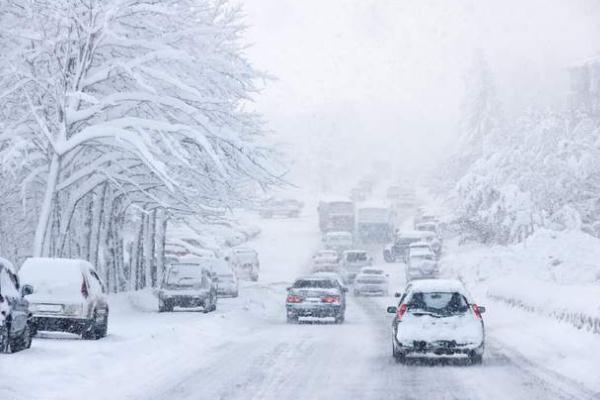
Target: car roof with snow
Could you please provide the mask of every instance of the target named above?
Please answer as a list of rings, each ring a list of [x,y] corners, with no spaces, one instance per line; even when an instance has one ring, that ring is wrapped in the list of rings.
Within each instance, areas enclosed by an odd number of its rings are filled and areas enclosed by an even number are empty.
[[[411,281],[407,287],[408,290],[412,292],[455,292],[468,293],[463,283],[457,279],[423,279]]]
[[[367,254],[369,253],[365,250],[359,249],[351,249],[350,250],[346,250],[342,253],[345,255],[350,254]]]
[[[13,263],[12,263],[8,260],[4,258],[0,257],[0,265],[9,270],[13,273],[16,273],[16,269]]]

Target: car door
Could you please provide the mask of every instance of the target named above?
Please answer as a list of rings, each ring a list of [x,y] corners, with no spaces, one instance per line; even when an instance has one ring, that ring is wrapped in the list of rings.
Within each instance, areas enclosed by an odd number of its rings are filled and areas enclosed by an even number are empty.
[[[7,268],[0,267],[0,286],[2,291],[2,295],[8,303],[10,307],[11,320],[12,320],[11,326],[12,334],[20,334],[25,327],[28,319],[28,302],[21,295],[19,288],[19,284],[18,277]]]

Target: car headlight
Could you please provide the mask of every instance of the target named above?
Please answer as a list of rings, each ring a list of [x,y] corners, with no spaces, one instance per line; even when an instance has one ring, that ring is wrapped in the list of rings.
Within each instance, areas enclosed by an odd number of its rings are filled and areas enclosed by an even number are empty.
[[[64,313],[68,315],[78,315],[82,314],[83,308],[81,304],[71,304],[67,305],[64,305]]]

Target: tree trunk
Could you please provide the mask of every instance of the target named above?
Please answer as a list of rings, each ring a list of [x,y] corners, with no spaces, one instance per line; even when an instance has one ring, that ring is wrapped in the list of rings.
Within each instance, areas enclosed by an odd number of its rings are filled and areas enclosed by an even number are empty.
[[[33,256],[38,257],[44,255],[44,247],[48,226],[56,196],[56,188],[58,181],[60,166],[60,158],[58,154],[54,153],[51,160],[44,197],[37,223],[34,240]]]

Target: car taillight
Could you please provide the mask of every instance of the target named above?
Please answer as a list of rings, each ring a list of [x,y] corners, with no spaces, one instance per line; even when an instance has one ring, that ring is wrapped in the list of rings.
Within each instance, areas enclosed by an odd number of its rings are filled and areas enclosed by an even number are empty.
[[[475,316],[477,320],[478,319],[481,320],[482,318],[481,311],[480,313],[479,306],[476,304],[472,304],[472,308]]]
[[[81,293],[83,296],[86,300],[89,295],[88,288],[86,283],[84,279],[82,282],[81,289]]]
[[[405,313],[406,313],[408,306],[407,308],[407,304],[403,304],[397,309],[396,318],[399,322],[400,321]]]
[[[322,302],[330,304],[339,304],[340,302],[340,297],[338,296],[327,296],[322,298]]]
[[[287,302],[290,303],[301,303],[302,301],[302,297],[295,295],[288,295],[287,298]]]

